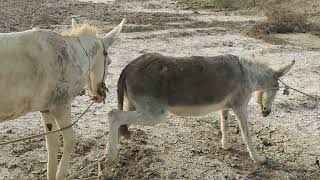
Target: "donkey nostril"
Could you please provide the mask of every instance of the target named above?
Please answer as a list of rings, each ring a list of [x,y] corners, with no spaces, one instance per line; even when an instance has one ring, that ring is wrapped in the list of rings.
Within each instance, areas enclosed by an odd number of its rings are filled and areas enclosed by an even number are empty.
[[[92,100],[97,101],[98,99],[98,97],[97,96],[93,96],[92,99]]]

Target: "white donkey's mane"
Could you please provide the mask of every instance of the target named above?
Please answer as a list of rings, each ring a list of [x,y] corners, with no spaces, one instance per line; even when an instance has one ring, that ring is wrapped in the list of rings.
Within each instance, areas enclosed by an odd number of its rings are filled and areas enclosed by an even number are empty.
[[[96,26],[85,23],[78,27],[74,28],[73,28],[70,30],[64,31],[60,34],[64,36],[69,36],[76,37],[85,35],[90,36],[96,37],[97,35],[97,30]]]

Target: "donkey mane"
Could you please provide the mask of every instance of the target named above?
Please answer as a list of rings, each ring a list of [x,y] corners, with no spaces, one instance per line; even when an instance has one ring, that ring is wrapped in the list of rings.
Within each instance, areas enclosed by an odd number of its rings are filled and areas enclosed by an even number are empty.
[[[274,73],[274,70],[271,68],[270,68],[268,63],[264,62],[259,59],[253,58],[240,58],[241,63],[253,71],[257,73],[262,73],[266,75],[266,76],[270,75],[270,71],[272,73]]]
[[[74,28],[73,28],[70,30],[62,32],[61,35],[66,36],[79,37],[77,36],[86,35],[96,37],[97,33],[97,27],[93,25],[90,25],[86,23],[78,27]]]
[[[251,65],[252,65],[263,68],[268,69],[270,69],[269,64],[260,60],[261,59],[253,58],[241,58],[240,60],[246,64]]]

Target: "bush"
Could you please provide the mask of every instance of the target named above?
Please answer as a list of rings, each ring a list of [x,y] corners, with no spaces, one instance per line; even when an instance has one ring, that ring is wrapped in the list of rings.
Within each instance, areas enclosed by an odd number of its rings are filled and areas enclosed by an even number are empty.
[[[265,14],[267,18],[267,20],[268,21],[259,23],[253,26],[249,33],[253,35],[273,34],[274,33],[303,33],[307,32],[311,30],[311,24],[308,20],[308,15],[291,10],[282,8],[278,9],[268,10]]]

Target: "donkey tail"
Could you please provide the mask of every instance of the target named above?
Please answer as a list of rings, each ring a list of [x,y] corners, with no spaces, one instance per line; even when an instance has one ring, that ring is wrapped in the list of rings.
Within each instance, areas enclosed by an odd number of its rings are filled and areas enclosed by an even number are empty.
[[[126,76],[126,70],[124,69],[121,73],[118,82],[117,86],[117,90],[118,108],[119,110],[123,110],[124,94],[125,96],[126,86],[125,82]],[[128,125],[121,125],[119,128],[119,137],[122,136],[129,138],[131,133],[130,132],[128,129]]]

